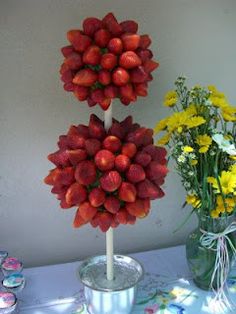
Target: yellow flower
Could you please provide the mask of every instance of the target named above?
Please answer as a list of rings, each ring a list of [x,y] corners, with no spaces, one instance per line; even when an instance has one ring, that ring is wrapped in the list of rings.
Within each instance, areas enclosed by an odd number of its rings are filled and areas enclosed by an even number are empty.
[[[186,202],[191,205],[195,208],[199,208],[201,205],[201,201],[198,197],[197,199],[197,196],[192,194],[188,194],[186,197]]]
[[[212,141],[211,137],[205,134],[203,135],[198,135],[195,142],[200,146],[199,151],[199,153],[206,153],[208,151],[210,144],[211,146]]]
[[[168,107],[172,107],[176,104],[178,99],[178,95],[177,95],[176,91],[172,90],[168,92],[167,93],[165,96],[164,101],[164,105]]]
[[[160,120],[159,123],[158,122],[154,129],[154,133],[156,134],[160,132],[161,131],[165,130],[167,126],[167,124],[168,118],[167,118]]]
[[[220,185],[222,190],[223,194],[227,195],[228,194],[233,193],[236,188],[236,176],[233,172],[227,171],[222,171],[221,175],[219,178]],[[221,193],[221,191],[216,178],[210,177],[208,177],[207,180],[208,183],[212,184],[213,188],[218,192],[216,193]]]
[[[193,167],[194,166],[198,164],[198,160],[194,159],[190,161],[190,163]]]
[[[219,213],[215,210],[212,210],[211,213],[211,217],[214,218],[218,218],[219,217]]]
[[[203,117],[199,116],[195,116],[190,118],[189,119],[186,123],[186,125],[189,129],[190,128],[196,127],[205,123],[206,121]]]
[[[226,105],[226,106],[222,108],[222,115],[224,120],[227,121],[236,121],[236,107],[230,106],[231,105]]]
[[[197,110],[196,105],[192,104],[191,104],[186,108],[185,112],[190,116],[198,115],[197,114]]]
[[[236,164],[235,164],[230,167],[230,171],[235,175],[236,175]]]
[[[168,133],[166,134],[157,141],[157,144],[160,145],[164,145],[168,144],[169,141],[171,137],[171,135],[172,134]]]
[[[169,132],[173,132],[177,129],[180,134],[182,131],[182,127],[186,124],[189,117],[186,113],[185,111],[181,112],[176,112],[171,116],[169,118],[167,123],[167,127]]]
[[[187,153],[193,152],[195,150],[190,146],[184,146],[183,149],[184,152]]]
[[[209,147],[210,146],[203,146],[199,149],[199,153],[206,153],[208,151]]]

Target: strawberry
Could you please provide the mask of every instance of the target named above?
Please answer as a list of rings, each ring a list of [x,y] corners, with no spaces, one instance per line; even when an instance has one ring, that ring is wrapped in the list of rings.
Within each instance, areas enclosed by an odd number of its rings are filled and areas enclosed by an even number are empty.
[[[136,187],[137,189],[137,196],[140,198],[149,198],[152,200],[157,199],[159,195],[159,191],[158,189],[150,180],[146,179],[143,181],[138,183]]]
[[[121,208],[117,213],[116,216],[116,220],[121,224],[127,224],[128,220],[128,216],[129,214],[125,208]]]
[[[112,70],[117,64],[117,56],[112,53],[105,53],[104,55],[103,53],[101,60],[101,64],[102,68],[108,70]]]
[[[73,92],[76,86],[76,85],[71,82],[67,82],[69,83],[65,83],[63,86],[64,90],[69,92]]]
[[[112,125],[109,130],[109,134],[113,135],[119,138],[119,139],[123,139],[125,135],[124,131],[121,126],[120,123],[116,122],[113,122]]]
[[[153,135],[154,133],[152,129],[146,129],[143,139],[142,144],[143,142],[143,146],[146,146],[150,144],[153,144]]]
[[[109,42],[107,46],[108,50],[112,53],[116,55],[118,55],[122,53],[123,48],[123,44],[121,39],[119,38],[112,38]]]
[[[123,143],[122,150],[122,154],[128,156],[129,158],[133,158],[135,155],[137,151],[137,148],[135,144],[133,143],[125,143],[124,145]]]
[[[136,155],[134,161],[135,159],[135,162],[143,167],[146,167],[151,161],[151,156],[148,154],[144,152],[138,152]]]
[[[88,97],[87,100],[88,106],[91,107],[95,106],[97,103],[92,100],[91,97]]]
[[[167,167],[164,165],[158,163],[160,162],[155,161],[151,161],[149,165],[147,166],[146,170],[146,174],[148,179],[153,180],[159,179],[165,177],[167,175],[168,171]]]
[[[104,99],[99,102],[100,107],[104,110],[106,111],[109,107],[111,103],[111,98],[107,97],[104,98]]]
[[[109,192],[113,192],[118,189],[122,181],[120,174],[116,171],[107,171],[100,179],[100,183],[103,190]]]
[[[85,142],[85,138],[83,136],[77,135],[69,135],[67,138],[68,148],[73,149],[84,148]]]
[[[70,70],[69,66],[64,63],[63,63],[60,68],[60,71],[59,71],[61,75],[62,75],[69,70]]]
[[[131,84],[127,84],[125,85],[120,87],[120,93],[121,97],[123,97],[127,99],[129,101],[135,101],[136,99],[136,94],[135,96],[133,88]]]
[[[141,35],[140,38],[139,47],[142,49],[147,49],[151,44],[151,40],[149,36],[149,35],[144,34],[146,35]]]
[[[120,55],[119,64],[120,66],[126,69],[129,69],[134,68],[141,65],[142,63],[141,59],[138,56],[134,51],[127,51],[123,53],[122,53],[121,57]]]
[[[148,72],[147,82],[152,81],[153,80],[153,76],[149,73]]]
[[[105,196],[106,196],[104,191],[101,188],[97,187],[98,188],[94,188],[89,194],[89,200],[91,205],[95,207],[100,207],[105,201]]]
[[[127,98],[123,97],[120,97],[120,100],[123,105],[128,106],[130,104],[131,100]]]
[[[128,212],[128,216],[127,219],[128,217],[127,223],[133,225],[134,225],[136,221],[136,217],[132,215],[131,216]]]
[[[143,62],[144,62],[152,58],[153,56],[153,55],[152,51],[148,49],[144,49],[138,48],[136,52],[138,56],[139,56],[142,61]]]
[[[99,47],[95,45],[92,45],[88,47],[83,54],[83,63],[86,64],[92,65],[94,66],[100,63],[101,57],[102,55]]]
[[[121,36],[121,38],[123,43],[123,47],[124,51],[132,51],[136,50],[139,46],[140,40],[140,35],[134,34],[125,34]]]
[[[98,220],[98,225],[103,233],[104,232],[105,232],[110,228],[113,218],[112,214],[111,214],[107,212],[98,212],[95,218],[96,219]]]
[[[67,33],[67,37],[68,39],[71,43],[76,51],[81,52],[83,52],[90,46],[92,42],[91,38],[85,35],[81,34],[82,33],[78,30],[72,30],[68,32]]]
[[[83,22],[83,29],[85,34],[91,37],[95,34],[95,32],[101,28],[102,28],[102,21],[97,18],[93,17],[87,17]]]
[[[127,172],[126,173],[126,178],[132,183],[136,183],[141,181],[145,179],[146,175],[144,170],[143,167],[138,164],[131,164]]]
[[[111,37],[111,35],[109,31],[105,29],[101,29],[97,31],[94,36],[95,43],[100,47],[103,48],[107,47],[109,41]]]
[[[81,161],[76,167],[75,172],[75,178],[77,182],[86,186],[92,184],[96,181],[96,175],[97,177],[95,163],[89,160],[83,160],[85,161]]]
[[[138,84],[134,84],[135,90],[136,95],[145,97],[145,95],[146,97],[148,93],[147,90],[147,83],[136,83]]]
[[[133,34],[137,33],[138,29],[138,25],[135,21],[131,20],[127,20],[122,22],[121,21],[120,25],[122,29],[123,32],[126,33],[133,33]]]
[[[82,218],[80,214],[79,209],[78,209],[75,216],[73,224],[74,228],[78,228],[82,226],[88,222],[86,221]]]
[[[166,158],[167,153],[166,149],[162,147],[158,147],[152,144],[145,147],[144,147],[143,151],[148,153],[152,158],[152,160],[157,161],[161,164],[165,165],[166,163]]]
[[[56,194],[61,194],[65,195],[67,191],[68,187],[69,186],[60,185],[56,185],[51,189],[51,193]]]
[[[89,129],[89,133],[91,137],[101,140],[105,137],[106,133],[106,132],[103,125],[102,121],[99,119],[93,114],[90,116]]]
[[[117,155],[115,159],[115,167],[119,172],[123,172],[127,171],[130,165],[130,160],[128,156],[121,154],[119,155]]]
[[[159,65],[160,64],[150,59],[145,61],[143,66],[145,71],[147,72],[145,73],[149,73],[155,70]]]
[[[61,75],[61,80],[66,83],[72,82],[74,75],[75,74],[74,71],[70,70],[66,71]]]
[[[55,185],[56,183],[55,184],[55,179],[60,170],[57,168],[50,170],[49,174],[44,178],[44,183],[50,185]]]
[[[109,98],[116,98],[118,94],[118,88],[115,86],[111,84],[110,85],[105,87],[104,90],[104,95]]]
[[[126,133],[130,132],[131,129],[133,124],[133,120],[132,116],[127,116],[124,120],[120,122],[121,127],[124,131]]]
[[[137,192],[136,189],[134,185],[128,182],[122,182],[120,187],[119,188],[118,193],[119,197],[122,201],[129,202],[133,202],[135,201]]]
[[[74,50],[73,46],[69,45],[69,46],[62,47],[61,50],[62,53],[65,58],[66,58],[70,55],[76,51]]]
[[[108,196],[105,201],[104,203],[104,207],[105,207],[108,212],[109,210],[109,212],[114,214],[117,213],[120,208],[120,201],[116,198],[118,197],[112,196]]]
[[[68,204],[63,196],[61,196],[60,199],[61,199],[60,206],[62,209],[67,209],[72,207],[72,206]]]
[[[77,53],[74,53],[70,55],[64,60],[64,64],[65,64],[71,69],[76,70],[82,67],[83,63],[82,60],[81,55]]]
[[[101,148],[101,143],[98,139],[90,138],[85,141],[85,146],[86,152],[87,152],[89,156],[94,156]]]
[[[129,73],[124,69],[120,67],[118,67],[113,71],[112,76],[112,80],[115,85],[119,86],[126,85],[128,82],[130,78]]]
[[[55,164],[57,166],[69,166],[70,164],[68,150],[63,150],[61,149],[57,151],[48,155],[48,160]]]
[[[87,199],[87,192],[84,186],[83,186],[77,182],[76,182],[72,184],[68,189],[65,196],[66,202],[70,205],[75,206],[73,205],[78,205],[83,202]]]
[[[108,150],[102,149],[104,150],[100,150],[95,156],[95,163],[98,168],[103,171],[107,170],[111,170],[114,166],[115,157],[113,153]]]
[[[87,99],[89,92],[89,91],[88,87],[76,85],[74,89],[74,94],[79,101],[83,101]]]
[[[121,143],[120,139],[118,137],[111,135],[109,136],[107,136],[104,140],[102,144],[105,149],[110,151],[114,153],[115,153],[120,150],[122,144]]]
[[[91,93],[91,98],[94,102],[98,103],[102,101],[105,98],[104,93],[102,89],[96,88],[98,89],[94,89]]]
[[[57,144],[60,149],[64,149],[68,148],[68,143],[67,136],[65,135],[60,135]]]
[[[89,87],[93,85],[97,80],[98,76],[97,73],[89,68],[85,68],[87,69],[83,69],[78,72],[77,73],[74,78],[73,81],[73,83],[78,85],[81,86]]]
[[[73,167],[66,167],[62,169],[59,169],[58,167],[57,171],[53,172],[53,178],[52,176],[53,181],[53,185],[58,185],[56,184],[64,185],[68,185],[72,184],[75,180],[74,179],[74,171]],[[47,183],[46,181],[45,183]]]
[[[144,83],[148,78],[148,74],[147,74],[142,66],[138,66],[140,67],[135,68],[130,71],[130,76],[131,82],[136,83]]]
[[[111,81],[111,73],[107,70],[100,70],[98,74],[98,81],[103,85],[109,85]]]
[[[146,199],[136,199],[136,201],[132,203],[127,203],[126,205],[126,209],[130,215],[134,216],[138,218],[142,218],[146,217],[149,212],[150,206],[150,201]]]
[[[103,23],[109,31],[113,36],[119,36],[122,32],[122,28],[117,21],[117,20],[113,14],[114,13],[108,13],[103,19],[102,21]]]
[[[87,154],[85,150],[81,149],[78,149],[74,150],[68,150],[68,153],[69,159],[72,165],[76,165],[80,162],[86,159],[87,158]]]
[[[115,215],[113,215],[111,224],[111,228],[117,228],[119,224],[119,223],[116,219]]]
[[[138,129],[134,131],[129,133],[126,138],[127,142],[130,142],[135,144],[137,148],[138,147],[139,147],[144,144],[143,143],[144,137],[147,129],[144,127],[142,127],[138,128]]]
[[[88,202],[85,202],[83,203],[79,206],[79,211],[80,215],[84,221],[89,222],[87,221],[91,221],[96,214],[98,209],[93,206]]]

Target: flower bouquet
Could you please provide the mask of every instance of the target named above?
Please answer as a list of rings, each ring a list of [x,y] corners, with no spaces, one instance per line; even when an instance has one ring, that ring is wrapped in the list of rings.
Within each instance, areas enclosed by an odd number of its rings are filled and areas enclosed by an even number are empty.
[[[73,225],[75,229],[89,223],[94,228],[99,227],[102,232],[106,232],[106,256],[91,257],[82,263],[79,272],[80,278],[85,287],[85,294],[89,313],[94,314],[123,314],[130,313],[134,302],[137,283],[142,278],[143,270],[141,265],[130,257],[113,254],[113,229],[122,224],[135,224],[136,220],[147,216],[151,206],[150,201],[164,196],[161,186],[167,173],[166,160],[166,149],[153,145],[153,130],[134,123],[131,115],[120,122],[112,117],[112,100],[117,97],[124,106],[136,101],[137,96],[147,97],[148,82],[152,80],[151,72],[158,67],[158,63],[152,60],[153,53],[149,48],[152,39],[147,35],[137,35],[138,25],[135,21],[130,20],[119,23],[112,13],[108,13],[102,20],[94,17],[86,18],[83,22],[83,30],[70,30],[67,34],[70,45],[62,48],[62,53],[65,58],[60,70],[61,77],[66,91],[73,92],[78,101],[86,101],[90,108],[98,104],[104,112],[104,121],[91,113],[89,125],[80,124],[71,126],[66,134],[59,136],[58,150],[47,157],[56,166],[45,179],[45,183],[53,186],[51,192],[55,194],[60,201],[60,206],[64,209],[73,207],[77,208]]]
[[[182,183],[187,193],[185,204],[190,204],[192,209],[189,215],[196,213],[199,219],[199,226],[188,238],[186,248],[187,258],[196,284],[204,289],[213,288],[217,293],[217,297],[221,299],[225,297],[223,289],[229,271],[232,258],[235,254],[235,240],[234,233],[236,226],[234,215],[236,208],[236,108],[230,105],[225,95],[213,86],[206,88],[199,86],[188,89],[185,83],[186,78],[180,77],[175,81],[175,89],[167,93],[164,100],[164,105],[172,109],[174,113],[161,121],[155,127],[155,133],[164,132],[164,136],[159,139],[158,144],[169,146],[169,154],[174,159],[177,171],[181,178]]]

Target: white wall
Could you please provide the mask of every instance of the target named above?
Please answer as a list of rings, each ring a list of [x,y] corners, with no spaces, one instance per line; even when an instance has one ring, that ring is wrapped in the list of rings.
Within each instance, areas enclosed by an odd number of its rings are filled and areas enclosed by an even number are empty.
[[[120,119],[132,113],[136,121],[146,126],[153,127],[157,121],[168,114],[168,110],[162,107],[162,98],[179,74],[188,75],[190,84],[215,84],[228,95],[232,102],[236,100],[235,78],[236,68],[236,36],[236,0],[230,0],[106,0],[63,0],[0,0],[0,162],[0,247],[21,258],[27,266],[55,263],[75,260],[104,252],[104,234],[87,226],[77,230],[71,227],[75,210],[62,211],[49,187],[42,182],[52,165],[46,159],[47,154],[56,150],[57,136],[67,131],[70,124],[87,123],[90,113],[86,105],[75,100],[72,95],[63,91],[58,72],[62,59],[59,48],[67,44],[65,34],[68,29],[80,27],[82,20],[88,16],[103,17],[108,11],[113,11],[119,20],[133,19],[139,22],[141,33],[150,33],[153,40],[152,48],[161,65],[150,87],[149,97],[140,100],[134,105],[127,108],[118,104],[114,109],[114,115]],[[194,227],[195,220],[191,219],[189,223],[176,234],[171,233],[184,218],[188,211],[180,209],[185,195],[178,177],[172,171],[165,184],[166,198],[152,203],[152,211],[148,218],[141,220],[134,226],[121,226],[115,233],[115,252],[131,252],[184,243],[186,234]],[[102,115],[101,109],[95,108],[96,114]]]

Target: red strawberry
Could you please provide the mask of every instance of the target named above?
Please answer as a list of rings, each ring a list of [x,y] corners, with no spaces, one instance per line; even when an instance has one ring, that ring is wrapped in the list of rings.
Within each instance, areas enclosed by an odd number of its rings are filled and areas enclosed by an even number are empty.
[[[88,222],[88,221],[92,220],[94,216],[95,216],[97,212],[97,208],[96,208],[93,206],[88,202],[86,202],[82,203],[79,207],[79,211],[80,215],[84,221]]]
[[[80,185],[80,184],[76,182],[72,184],[68,189],[65,196],[66,202],[70,205],[78,205],[83,202],[87,199],[87,192],[84,186]]]
[[[107,47],[110,52],[116,55],[122,54],[121,53],[123,49],[123,44],[121,39],[119,38],[112,38],[109,42]]]
[[[149,212],[150,206],[150,201],[147,199],[136,199],[136,201],[132,203],[127,203],[126,205],[126,209],[130,215],[134,216],[138,218],[142,218],[146,217]]]
[[[124,128],[125,133],[126,133],[130,132],[133,125],[133,121],[132,116],[130,116],[126,117],[122,122],[121,120],[120,124],[122,128],[123,130]]]
[[[120,100],[123,105],[128,106],[130,104],[131,100],[127,98],[123,97],[120,97]]]
[[[81,184],[86,185],[86,186],[91,184],[95,182],[97,174],[96,173],[96,168],[94,162],[93,162],[89,160],[83,160],[85,161],[81,161],[76,167],[75,172],[75,180]]]
[[[86,138],[90,137],[89,136],[89,129],[87,125],[79,124],[77,127],[78,133]]]
[[[67,137],[66,135],[60,135],[59,138],[59,142],[58,140],[57,144],[60,149],[64,149],[68,148],[68,144]]]
[[[100,70],[98,74],[98,81],[103,85],[109,85],[111,81],[111,73],[107,70]]]
[[[105,201],[104,203],[104,207],[107,208],[105,209],[111,213],[115,214],[120,208],[120,201],[116,198],[118,197],[112,196],[108,196]]]
[[[61,48],[61,51],[64,57],[66,58],[70,55],[76,51],[74,50],[73,46],[69,45],[71,46],[66,46]]]
[[[104,93],[102,89],[96,88],[98,89],[93,90],[91,94],[91,98],[94,102],[98,103],[102,101],[105,98]]]
[[[77,135],[69,135],[67,138],[68,147],[71,149],[73,149],[84,148],[85,142],[85,138],[83,136]]]
[[[104,110],[107,110],[109,107],[111,103],[111,98],[107,97],[104,98],[104,99],[99,102],[100,107]]]
[[[59,71],[61,75],[62,75],[69,70],[70,70],[69,66],[64,63],[63,63],[60,68],[60,71]]]
[[[144,50],[140,48],[138,48],[136,52],[138,56],[139,56],[142,61],[143,62],[144,62],[152,58],[153,56],[153,55],[152,51],[148,49],[144,49]]]
[[[147,72],[145,73],[149,73],[155,70],[159,65],[160,64],[156,62],[150,59],[151,60],[147,60],[144,62],[144,66],[143,66],[145,71]]]
[[[105,129],[104,128],[103,124],[100,119],[99,119],[94,115],[93,114],[90,116],[89,129],[89,133],[91,137],[101,140],[105,137],[106,133]]]
[[[90,46],[92,42],[91,38],[85,35],[82,35],[80,31],[78,30],[72,30],[67,32],[67,37],[68,39],[71,43],[76,51],[81,52],[83,52]]]
[[[141,59],[138,56],[134,51],[127,51],[123,53],[122,53],[121,57],[120,55],[119,64],[120,66],[126,69],[129,69],[134,68],[141,65],[142,63]]]
[[[70,150],[68,151],[69,159],[72,165],[76,165],[80,162],[86,159],[87,158],[87,154],[85,150],[81,149],[78,149],[74,150]]]
[[[128,219],[127,223],[133,225],[134,225],[136,221],[136,217],[132,215],[128,214]]]
[[[111,224],[111,228],[117,228],[119,224],[115,216],[116,215],[113,215]]]
[[[62,197],[61,199],[60,206],[62,209],[67,209],[73,207],[71,205],[67,204],[66,200],[64,200],[66,199]]]
[[[100,61],[102,68],[109,70],[112,70],[117,64],[117,56],[112,53],[106,53],[102,55],[101,62]]]
[[[135,183],[139,182],[145,179],[146,175],[144,170],[143,167],[138,164],[131,164],[127,172],[126,173],[126,177],[130,182]]]
[[[104,150],[100,150],[95,156],[95,163],[98,168],[103,171],[107,170],[111,170],[114,166],[115,157],[113,153],[112,153],[108,150],[102,149]]]
[[[61,149],[53,153],[49,154],[47,158],[53,163],[57,166],[69,166],[70,164],[68,150],[61,150]]]
[[[56,184],[65,185],[69,185],[73,183],[75,181],[74,176],[74,171],[73,167],[68,167],[61,169],[56,169],[59,170],[54,173],[53,174],[53,185],[58,185]],[[47,183],[46,181],[45,183]]]
[[[116,215],[116,220],[121,224],[127,224],[128,220],[128,216],[129,214],[125,208],[123,208],[119,210]]]
[[[121,97],[123,97],[130,101],[135,101],[136,99],[136,94],[135,96],[133,88],[131,84],[127,84],[125,85],[120,87],[120,93]]]
[[[139,47],[143,49],[144,49],[148,48],[151,44],[151,40],[149,36],[150,35],[148,35],[144,34],[146,35],[141,35],[140,38]]]
[[[165,165],[166,163],[167,162],[165,156],[166,158],[167,153],[166,149],[162,147],[158,147],[152,144],[145,147],[144,147],[143,151],[148,153],[152,158],[152,160],[157,161],[161,164]]]
[[[152,81],[153,80],[153,76],[149,73],[148,74],[147,82]]]
[[[131,82],[136,83],[144,83],[148,78],[148,74],[147,74],[142,66],[138,66],[140,67],[135,68],[130,71],[130,76]]]
[[[146,146],[150,144],[153,144],[153,133],[154,133],[152,129],[146,129],[143,140],[143,146]]]
[[[106,27],[112,35],[117,36],[119,36],[122,32],[122,28],[117,21],[117,20],[113,14],[114,13],[108,13],[103,19],[102,21]]]
[[[88,87],[82,86],[80,86],[76,85],[74,89],[74,94],[79,101],[83,101],[87,99],[89,92],[89,91]]]
[[[101,188],[97,187],[98,188],[94,188],[89,194],[89,200],[92,206],[96,207],[100,207],[105,201],[105,196],[106,196],[104,191]]]
[[[95,34],[94,33],[102,27],[102,21],[97,18],[93,17],[87,17],[83,22],[83,29],[85,34],[91,37]]]
[[[44,183],[50,185],[55,185],[56,183],[55,184],[55,179],[60,170],[57,168],[56,168],[52,170],[51,169],[48,175],[44,178]]]
[[[105,87],[104,91],[104,95],[109,98],[116,98],[118,94],[118,88],[115,86],[110,84],[110,85]]]
[[[98,212],[95,218],[96,220],[97,218],[98,224],[102,232],[106,232],[110,227],[112,223],[113,219],[113,218],[112,214],[111,214],[107,212]]]
[[[147,83],[136,83],[138,84],[134,84],[135,88],[135,91],[136,95],[145,97],[145,95],[146,97],[148,93],[147,90]]]
[[[131,20],[126,20],[128,21],[124,21],[120,23],[122,30],[125,33],[137,33],[138,29],[138,25],[135,21]]]
[[[63,86],[64,90],[69,92],[73,92],[76,86],[76,85],[71,82],[67,82],[69,83],[65,83]]]
[[[134,202],[136,198],[136,189],[134,185],[128,182],[122,182],[120,187],[119,188],[118,193],[119,197],[122,201],[129,202]]]
[[[101,29],[99,30],[95,33],[94,38],[95,42],[99,47],[104,48],[106,47],[111,37],[111,35],[109,31],[105,29]]]
[[[168,171],[167,167],[164,165],[158,163],[160,162],[155,161],[151,161],[149,165],[147,166],[146,170],[146,174],[148,179],[153,180],[159,179],[165,177],[167,175]]]
[[[107,136],[104,140],[102,144],[105,149],[110,151],[114,153],[120,150],[121,146],[121,142],[119,138],[115,136],[109,135],[111,136]]]
[[[68,187],[69,186],[60,185],[56,185],[51,189],[51,193],[56,194],[63,194],[65,195],[67,191]]]
[[[88,106],[91,107],[95,106],[97,103],[93,101],[89,96],[87,99]]]
[[[102,55],[99,47],[94,45],[90,45],[83,54],[83,63],[86,64],[92,65],[94,66],[100,63],[101,57]]]
[[[115,168],[120,172],[124,172],[129,169],[130,164],[130,160],[128,156],[121,154],[117,156],[116,155],[115,162]]]
[[[158,188],[150,181],[151,180],[146,179],[143,181],[138,183],[136,187],[137,187],[137,196],[140,198],[150,198],[152,200],[158,198],[159,194]]]
[[[66,70],[63,74],[62,73],[61,80],[66,83],[72,82],[74,75],[75,74],[74,71],[70,70],[69,70],[67,72]]]
[[[138,147],[144,144],[143,142],[145,134],[147,129],[145,127],[141,127],[139,128],[133,132],[131,132],[127,135],[126,140],[129,142],[133,143]]]
[[[101,142],[99,140],[92,138],[85,140],[85,146],[86,152],[87,152],[89,156],[94,156],[101,148]]]
[[[125,143],[124,145],[123,143],[122,150],[122,154],[128,156],[129,158],[133,158],[135,155],[137,151],[137,148],[135,144],[133,143]]]
[[[75,216],[74,220],[73,225],[75,228],[78,228],[82,226],[88,222],[86,221],[82,218],[80,214],[79,209],[78,209]]]
[[[84,69],[83,69],[78,72],[77,73],[74,78],[73,81],[73,83],[79,85],[79,86],[83,86],[88,87],[93,85],[97,80],[98,76],[96,72],[88,68]]]
[[[135,157],[135,159],[134,159],[136,163],[141,165],[142,167],[146,167],[151,161],[151,156],[148,154],[144,152],[138,152]]]
[[[123,47],[124,51],[132,51],[136,50],[139,46],[140,40],[140,35],[134,34],[125,34],[121,36],[121,38],[123,43]]]
[[[122,181],[120,174],[116,171],[107,171],[100,179],[100,183],[103,190],[109,192],[113,192],[118,189]]]
[[[70,55],[64,60],[64,64],[65,64],[71,69],[77,70],[77,69],[81,68],[83,64],[82,60],[81,55],[77,53],[74,53]]]
[[[129,73],[124,69],[120,67],[117,67],[113,72],[112,76],[112,80],[115,85],[119,86],[126,85],[128,82],[130,78]]]
[[[115,122],[113,122],[112,125],[109,130],[109,134],[113,135],[119,138],[119,139],[123,139],[125,135],[125,133],[120,124],[121,123]]]

